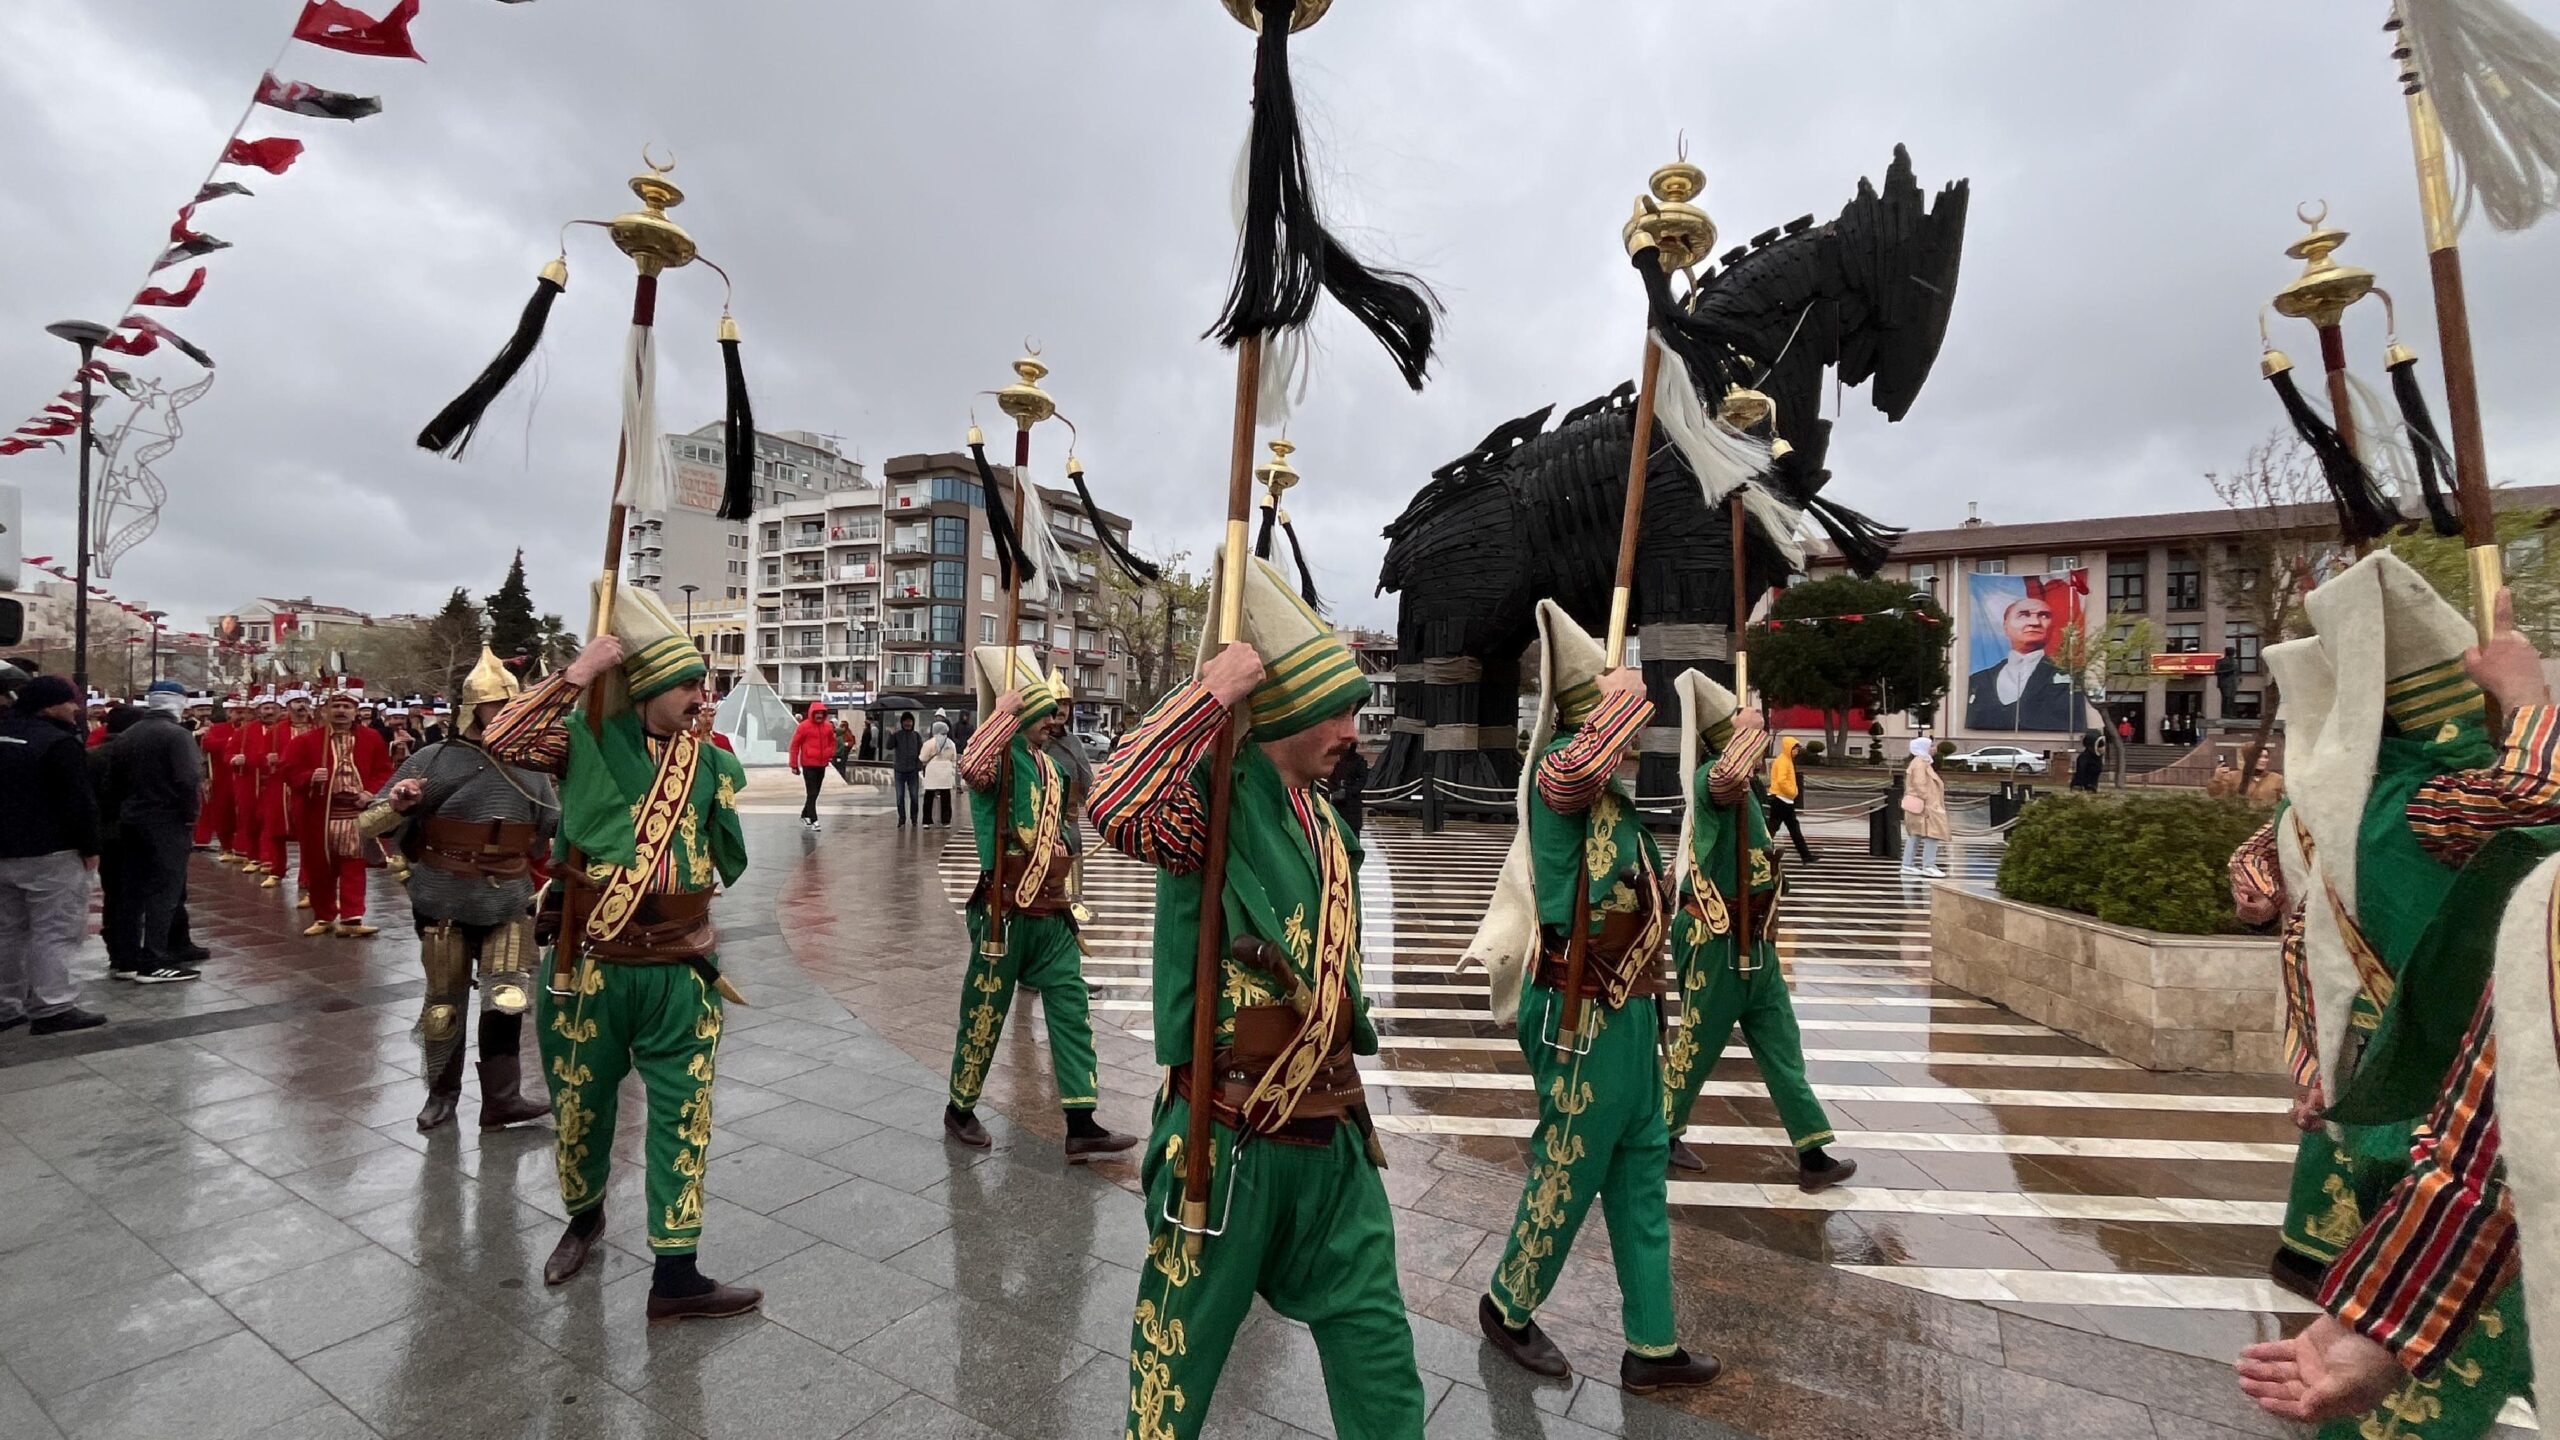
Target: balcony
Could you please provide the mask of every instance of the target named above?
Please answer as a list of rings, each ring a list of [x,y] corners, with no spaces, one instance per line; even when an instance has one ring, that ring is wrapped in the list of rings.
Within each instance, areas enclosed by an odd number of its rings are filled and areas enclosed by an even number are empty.
[[[816,660],[822,658],[823,645],[812,643],[803,643],[783,647],[781,652],[782,658],[793,660]]]
[[[882,526],[878,521],[865,524],[840,525],[829,528],[828,536],[830,543],[877,543],[882,538]]]
[[[787,573],[783,583],[792,586],[812,586],[825,584],[825,573],[823,569],[809,568],[793,569]]]
[[[819,549],[825,545],[825,532],[814,528],[798,530],[788,539],[787,548],[794,550]]]
[[[786,622],[816,622],[830,617],[826,607],[804,603],[800,605],[783,609],[778,616],[780,620]]]
[[[852,583],[878,583],[882,574],[882,568],[876,560],[840,565],[833,572],[836,581]]]

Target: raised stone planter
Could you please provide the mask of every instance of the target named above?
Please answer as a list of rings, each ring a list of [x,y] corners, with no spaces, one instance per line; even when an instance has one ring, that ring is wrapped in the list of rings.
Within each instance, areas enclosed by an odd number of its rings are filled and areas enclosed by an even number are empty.
[[[1937,981],[1991,1001],[2147,1069],[2273,1074],[2283,1072],[2281,981],[2276,941],[2253,937],[2172,935],[2124,927],[1947,883],[1934,884],[1931,909],[1932,973]]]

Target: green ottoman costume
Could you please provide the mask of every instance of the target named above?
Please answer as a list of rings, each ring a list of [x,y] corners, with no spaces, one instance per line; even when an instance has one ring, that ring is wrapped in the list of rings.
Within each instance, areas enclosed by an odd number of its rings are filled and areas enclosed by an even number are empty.
[[[1855,1170],[1854,1161],[1833,1161],[1821,1151],[1833,1138],[1828,1117],[1806,1078],[1800,1034],[1774,940],[1779,879],[1753,777],[1770,740],[1764,728],[1736,737],[1731,723],[1738,708],[1732,693],[1693,669],[1674,680],[1682,705],[1683,772],[1691,777],[1680,846],[1675,853],[1675,891],[1681,898],[1681,914],[1672,927],[1674,967],[1681,993],[1681,1023],[1665,1054],[1665,1114],[1676,1162],[1696,1163],[1679,1144],[1696,1098],[1737,1024],[1799,1158],[1800,1184],[1817,1190],[1842,1182]],[[1739,962],[1737,827],[1748,845],[1752,902],[1750,959]]]
[[[487,746],[500,760],[561,775],[564,925],[582,924],[584,937],[571,961],[552,951],[538,1011],[539,1041],[557,1124],[556,1157],[563,1201],[573,1220],[558,1260],[573,1274],[601,1225],[620,1081],[637,1069],[649,1104],[645,1150],[648,1245],[662,1261],[681,1256],[686,1277],[700,1239],[716,1057],[725,1001],[737,995],[719,972],[709,905],[718,885],[735,882],[747,863],[735,801],[745,773],[732,754],[681,732],[665,738],[647,733],[634,706],[706,673],[700,654],[647,592],[625,590],[615,599],[612,628],[627,652],[619,671],[596,684],[602,727],[594,734],[564,673],[512,700],[487,727]],[[586,863],[583,875],[564,868],[572,848]]]
[[[2486,730],[2482,696],[2460,667],[2472,628],[2402,562],[2385,552],[2371,556],[2313,592],[2307,606],[2317,637],[2270,648],[2267,661],[2284,694],[2290,753],[2287,805],[2234,861],[2235,892],[2256,891],[2289,915],[2283,948],[2288,1062],[2298,1084],[2322,1090],[2334,1112],[2345,1087],[2377,1079],[2359,1072],[2372,1039],[2405,991],[2440,990],[2446,979],[2418,955],[2440,916],[2460,925],[2489,927],[2486,916],[2454,916],[2446,906],[2460,871],[2442,852],[2451,796],[2502,761]],[[2418,1116],[2379,1119],[2350,1108],[2305,1135],[2296,1159],[2282,1235],[2284,1249],[2325,1268],[2347,1251],[2410,1170]],[[2380,1411],[2323,1426],[2323,1440],[2361,1440],[2388,1432],[2409,1440],[2462,1440],[2487,1434],[2509,1395],[2527,1393],[2529,1373],[2520,1294],[2508,1293],[2429,1376],[2411,1379]],[[2443,1070],[2440,1057],[2419,1092],[2430,1095]]]
[[[1679,1344],[1671,1287],[1666,1177],[1670,1135],[1664,1120],[1665,1077],[1659,1058],[1661,955],[1669,920],[1666,877],[1658,847],[1613,773],[1653,709],[1639,694],[1602,700],[1603,648],[1550,600],[1537,608],[1542,645],[1540,706],[1520,786],[1521,825],[1484,923],[1465,953],[1489,968],[1496,1019],[1517,1018],[1517,1037],[1537,1087],[1539,1111],[1521,1203],[1478,1315],[1490,1341],[1539,1374],[1564,1374],[1562,1357],[1533,1325],[1594,1198],[1601,1202],[1621,1294],[1627,1384],[1702,1383],[1714,1375],[1713,1361],[1692,1362]],[[1645,1361],[1682,1372],[1657,1378]]]
[[[1041,995],[1059,1104],[1065,1111],[1091,1113],[1097,1102],[1096,1056],[1071,887],[1073,861],[1064,837],[1065,781],[1055,762],[1030,737],[1030,727],[1058,710],[1063,690],[1042,676],[1031,650],[985,646],[976,655],[982,721],[961,761],[961,775],[969,787],[981,877],[966,909],[972,956],[964,978],[949,1086],[949,1103],[955,1112],[974,1111],[1017,987]],[[987,944],[1000,808],[1004,835],[1000,944]],[[996,710],[996,696],[1019,687],[1026,702],[1010,717]],[[1009,782],[1011,791],[999,804],[998,783]]]
[[[1128,1440],[1183,1440],[1199,1433],[1232,1342],[1255,1297],[1313,1329],[1336,1433],[1348,1440],[1413,1440],[1423,1432],[1424,1400],[1398,1277],[1392,1220],[1353,1056],[1378,1050],[1360,977],[1359,843],[1316,788],[1290,787],[1260,747],[1356,709],[1370,690],[1349,650],[1263,561],[1249,561],[1243,637],[1263,658],[1268,674],[1246,700],[1252,729],[1235,762],[1221,934],[1260,943],[1254,964],[1227,958],[1215,1004],[1217,1056],[1209,1231],[1196,1253],[1176,1221],[1192,1103],[1187,1070],[1195,1005],[1195,956],[1204,903],[1200,873],[1207,849],[1207,777],[1230,713],[1196,680],[1169,694],[1123,742],[1098,775],[1091,812],[1106,843],[1158,868],[1153,949],[1155,1059],[1174,1072],[1159,1102],[1142,1169],[1150,1237],[1133,1318]]]

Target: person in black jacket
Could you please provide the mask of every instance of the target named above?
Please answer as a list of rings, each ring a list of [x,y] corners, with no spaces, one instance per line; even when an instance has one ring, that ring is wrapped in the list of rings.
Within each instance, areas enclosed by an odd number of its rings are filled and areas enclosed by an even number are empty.
[[[2094,732],[2083,736],[2082,749],[2074,760],[2069,786],[2070,790],[2094,793],[2098,790],[2104,767],[2104,763],[2098,749],[2098,737]]]
[[[88,769],[78,701],[68,682],[55,676],[37,676],[26,683],[9,712],[0,715],[0,1031],[26,1024],[31,1034],[55,1034],[103,1024],[106,1017],[77,1007],[78,989],[69,967],[85,933],[89,882],[98,851],[96,804]]]
[[[890,736],[889,755],[892,764],[894,800],[899,827],[921,823],[922,735],[917,731],[913,711],[900,714],[898,729]]]
[[[205,956],[189,939],[185,911],[188,853],[202,794],[202,763],[196,739],[177,722],[185,692],[173,681],[154,682],[138,715],[107,744],[109,779],[102,793],[113,796],[114,825],[102,867],[116,870],[118,884],[107,891],[105,922],[110,929],[110,975],[143,983],[169,983],[199,978],[192,962]]]

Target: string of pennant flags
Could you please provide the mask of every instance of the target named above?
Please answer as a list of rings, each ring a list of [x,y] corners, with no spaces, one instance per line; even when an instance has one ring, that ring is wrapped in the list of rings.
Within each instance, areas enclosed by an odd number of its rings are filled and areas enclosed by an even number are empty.
[[[92,584],[88,588],[91,596],[137,618],[165,612],[147,604],[126,600],[105,587]],[[204,643],[226,651],[248,651],[259,647],[245,641],[227,640],[220,636],[202,632],[163,629],[163,634],[175,639]],[[56,564],[50,555],[27,556],[22,563],[73,585],[78,583],[76,573],[69,568]]]
[[[1768,620],[1754,624],[1750,628],[1774,631],[1792,628],[1818,628],[1828,625],[1861,623],[1870,620],[1911,618],[1932,626],[1943,623],[1942,618],[1921,610],[1908,608],[1890,608],[1874,611],[1831,615]]]
[[[197,191],[178,209],[163,247],[100,349],[138,359],[167,348],[210,372],[215,359],[148,310],[184,310],[204,292],[208,268],[200,263],[174,288],[158,283],[161,273],[231,247],[229,242],[196,227],[198,208],[224,198],[253,196],[255,192],[240,180],[222,176],[225,168],[282,177],[307,148],[303,140],[284,136],[244,136],[261,107],[304,116],[353,122],[380,113],[381,100],[281,79],[271,66],[263,75]],[[280,65],[295,43],[361,56],[424,61],[409,35],[422,0],[401,0],[377,17],[337,0],[307,0],[277,58]],[[81,379],[100,381],[139,404],[147,404],[156,387],[102,361],[95,361],[35,415],[0,439],[0,458],[56,447],[79,430]]]

